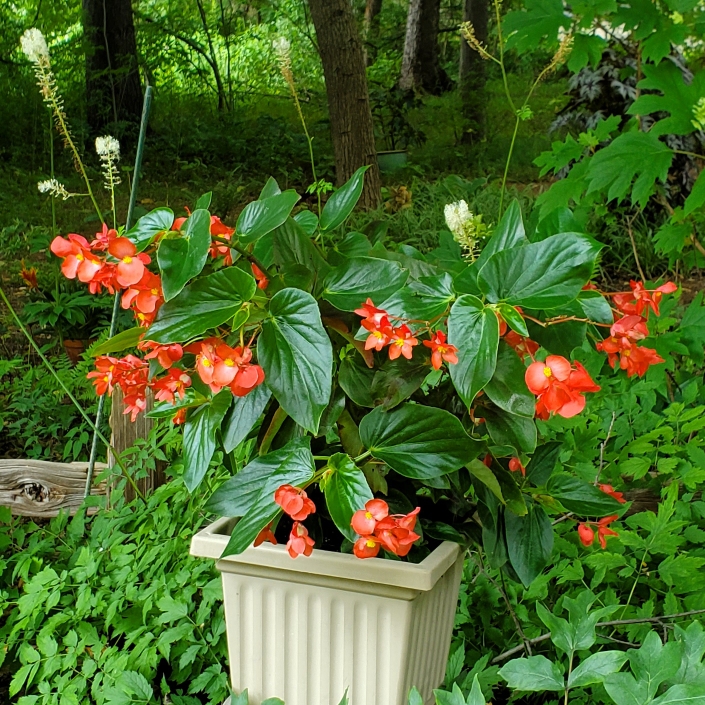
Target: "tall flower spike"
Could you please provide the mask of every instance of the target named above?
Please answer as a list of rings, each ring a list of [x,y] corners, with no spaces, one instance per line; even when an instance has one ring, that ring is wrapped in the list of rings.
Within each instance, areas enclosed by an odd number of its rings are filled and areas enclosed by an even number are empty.
[[[40,193],[47,193],[56,198],[61,197],[64,201],[76,194],[72,194],[67,191],[64,185],[60,183],[56,178],[50,179],[38,182],[37,187]]]
[[[29,60],[36,64],[42,61],[49,61],[49,50],[44,36],[40,30],[36,28],[30,28],[25,31],[20,40],[22,50]]]
[[[104,188],[111,193],[111,207],[114,214],[115,211],[115,201],[114,190],[121,182],[117,168],[117,164],[120,159],[120,145],[117,139],[109,135],[96,138],[95,143],[96,152],[100,158],[104,181]]]
[[[473,214],[464,200],[445,205],[444,212],[446,223],[454,238],[465,251],[466,256],[470,259],[474,259],[477,245],[480,239],[486,235],[487,227],[482,221],[482,216]]]

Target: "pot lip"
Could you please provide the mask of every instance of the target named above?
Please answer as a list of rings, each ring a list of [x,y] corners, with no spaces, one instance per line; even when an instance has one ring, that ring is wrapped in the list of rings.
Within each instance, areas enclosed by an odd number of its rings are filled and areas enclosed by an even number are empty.
[[[221,518],[195,534],[191,540],[190,555],[211,558],[224,563],[240,563],[297,572],[405,588],[426,592],[431,590],[437,582],[462,555],[461,547],[454,542],[444,541],[419,564],[414,564],[377,558],[359,559],[352,555],[319,550],[308,557],[291,558],[283,545],[263,544],[257,547],[251,546],[239,555],[220,557],[228,542],[229,537],[228,526],[230,519]]]

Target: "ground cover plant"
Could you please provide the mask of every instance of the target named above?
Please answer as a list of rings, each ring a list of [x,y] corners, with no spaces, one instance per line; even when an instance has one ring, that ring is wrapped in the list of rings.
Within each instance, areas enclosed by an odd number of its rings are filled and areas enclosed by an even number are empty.
[[[370,174],[363,167],[333,187],[333,146],[306,3],[270,2],[247,15],[219,3],[163,8],[135,2],[138,43],[157,93],[151,152],[133,225],[122,227],[131,177],[129,158],[135,123],[123,114],[100,132],[72,117],[72,150],[50,143],[49,120],[38,102],[20,113],[8,147],[14,171],[3,169],[1,232],[5,299],[58,375],[46,373],[7,307],[0,322],[0,454],[56,460],[87,459],[97,398],[119,385],[130,415],[145,413],[147,390],[157,397],[155,433],[119,460],[131,480],[157,459],[170,463],[170,482],[145,499],[121,502],[118,482],[110,507],[44,524],[1,515],[1,672],[10,700],[24,703],[221,703],[229,693],[219,582],[208,565],[185,557],[190,535],[219,515],[243,516],[227,550],[237,553],[255,541],[285,542],[294,560],[304,561],[313,549],[353,552],[360,558],[419,561],[443,539],[469,548],[446,680],[435,696],[438,703],[614,703],[615,705],[702,703],[705,514],[700,7],[686,3],[563,6],[488,4],[489,23],[464,13],[459,3],[441,2],[437,83],[461,68],[458,90],[420,84],[406,94],[396,81],[404,57],[395,36],[408,3],[385,0],[382,14],[362,22],[378,148],[407,147],[411,165],[384,180],[383,207],[352,212]],[[26,63],[15,40],[33,23],[34,9],[12,18],[10,61],[0,63],[0,79],[28,106],[30,65],[55,116],[81,115],[83,76],[77,69],[79,25],[37,10],[52,29],[50,56],[37,35],[28,35]],[[483,66],[484,118],[463,97],[462,36]],[[85,340],[83,359],[71,362],[63,341]],[[118,295],[118,336],[107,334],[114,295]],[[64,104],[47,71],[68,77]],[[87,421],[68,399],[68,389],[90,414]],[[74,156],[84,165],[70,176]]]

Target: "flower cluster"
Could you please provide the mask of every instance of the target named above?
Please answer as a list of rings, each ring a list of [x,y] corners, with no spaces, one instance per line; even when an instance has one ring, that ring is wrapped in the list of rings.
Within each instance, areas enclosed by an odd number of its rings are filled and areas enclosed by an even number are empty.
[[[286,547],[291,557],[295,558],[299,555],[310,556],[315,543],[302,523],[308,516],[316,511],[315,505],[303,489],[286,484],[277,489],[274,496],[275,501],[294,521]],[[272,533],[270,524],[261,531],[255,542],[255,546],[260,545],[265,539],[276,544],[276,539]]]
[[[614,370],[618,364],[630,377],[636,375],[642,377],[651,365],[664,362],[663,358],[653,349],[641,346],[637,343],[648,336],[647,320],[651,311],[659,316],[659,304],[664,294],[672,293],[678,289],[674,282],[669,282],[653,290],[647,290],[642,282],[630,281],[631,291],[615,294],[613,300],[616,307],[621,315],[610,328],[610,336],[596,345],[597,350],[607,353],[609,362]]]
[[[419,341],[414,332],[404,323],[395,327],[391,322],[388,312],[375,306],[372,300],[368,298],[361,308],[355,310],[356,314],[363,317],[361,324],[369,333],[365,346],[365,350],[372,350],[381,351],[384,347],[389,346],[389,357],[392,361],[403,355],[406,359],[412,359],[414,347],[418,345]],[[457,348],[446,341],[446,334],[442,331],[438,330],[432,333],[431,340],[424,340],[423,344],[432,350],[431,359],[432,366],[437,370],[441,368],[443,361],[453,364],[457,363]]]
[[[445,205],[444,212],[446,223],[456,242],[464,249],[469,257],[473,257],[478,243],[487,233],[487,227],[482,221],[482,215],[473,215],[464,199],[460,201]]]
[[[536,415],[543,420],[548,419],[551,413],[556,413],[565,418],[570,418],[578,414],[584,409],[586,401],[582,393],[599,391],[600,387],[594,383],[586,370],[579,362],[575,362],[575,368],[565,357],[554,355],[549,355],[544,362],[533,362],[527,369],[525,375],[526,384],[531,392],[537,396]]]
[[[359,510],[354,513],[351,522],[352,529],[360,536],[354,543],[353,552],[359,558],[368,558],[377,556],[381,547],[389,552],[401,557],[407,556],[414,542],[420,538],[419,534],[414,532],[417,518],[420,508],[418,507],[408,514],[404,515],[390,515],[387,503],[380,499],[372,499],[367,502],[364,509]]]
[[[580,522],[578,526],[578,533],[579,539],[583,545],[587,547],[593,544],[595,537],[595,532],[592,527],[596,527],[598,539],[602,549],[606,549],[606,538],[609,536],[618,536],[617,532],[609,528],[609,524],[616,520],[619,516],[615,514],[603,518],[596,522]]]
[[[211,391],[215,394],[225,387],[229,387],[234,395],[238,397],[245,396],[264,381],[264,372],[260,366],[251,362],[252,358],[252,351],[248,346],[232,348],[217,338],[210,338],[188,345],[185,350],[196,355],[196,371],[203,382],[209,385]]]

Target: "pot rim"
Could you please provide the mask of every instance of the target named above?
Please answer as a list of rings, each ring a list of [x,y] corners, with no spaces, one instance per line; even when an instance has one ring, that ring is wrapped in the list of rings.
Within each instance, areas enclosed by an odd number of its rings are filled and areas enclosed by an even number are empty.
[[[359,559],[352,555],[316,549],[311,556],[291,559],[284,545],[263,544],[257,547],[250,546],[243,553],[220,558],[228,542],[232,524],[230,518],[221,518],[195,534],[191,540],[190,554],[199,557],[211,558],[221,562],[260,566],[301,573],[312,574],[411,589],[425,592],[431,590],[436,583],[459,558],[461,551],[460,545],[445,540],[419,564],[375,558]]]

